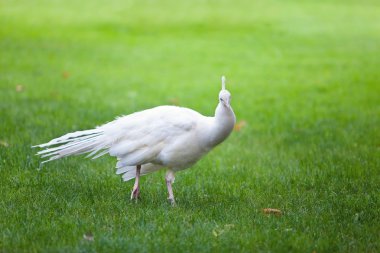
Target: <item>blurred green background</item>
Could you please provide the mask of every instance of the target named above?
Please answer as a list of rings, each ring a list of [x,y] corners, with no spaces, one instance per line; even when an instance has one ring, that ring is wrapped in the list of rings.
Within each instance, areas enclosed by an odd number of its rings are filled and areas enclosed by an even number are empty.
[[[310,252],[380,252],[379,156],[380,32],[380,1],[70,1],[0,1],[0,252]],[[112,120],[117,116],[163,104],[173,104],[192,108],[206,115],[213,115],[217,102],[221,75],[226,75],[228,88],[233,96],[232,104],[239,122],[236,130],[227,141],[190,169],[177,174],[174,189],[178,204],[174,209],[168,203],[163,171],[142,179],[142,199],[137,204],[128,200],[133,182],[124,183],[114,172],[115,159],[103,158],[93,161],[78,157],[52,162],[41,168],[30,145],[45,142],[64,133],[91,128]],[[281,216],[263,214],[262,208],[277,208],[283,212]]]

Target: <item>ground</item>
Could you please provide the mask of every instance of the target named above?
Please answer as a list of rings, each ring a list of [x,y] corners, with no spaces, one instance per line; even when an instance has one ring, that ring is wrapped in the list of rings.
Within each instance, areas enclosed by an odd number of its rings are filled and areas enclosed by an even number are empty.
[[[357,252],[380,252],[380,202],[379,97],[380,91],[380,5],[378,1],[126,1],[16,1],[2,0],[0,7],[0,252]],[[115,173],[115,159],[106,157],[93,161],[80,157],[69,158],[39,166],[40,160],[29,146],[46,142],[65,133],[90,128],[112,120],[117,116],[163,104],[174,104],[189,107],[207,115],[212,115],[217,104],[221,75],[226,75],[228,88],[233,96],[232,102],[239,124],[229,139],[190,169],[177,173],[174,188],[178,205],[174,208],[168,203],[163,171],[142,178],[141,200],[136,203],[128,200],[133,182],[124,183]],[[282,210],[282,215],[263,214],[264,207]]]

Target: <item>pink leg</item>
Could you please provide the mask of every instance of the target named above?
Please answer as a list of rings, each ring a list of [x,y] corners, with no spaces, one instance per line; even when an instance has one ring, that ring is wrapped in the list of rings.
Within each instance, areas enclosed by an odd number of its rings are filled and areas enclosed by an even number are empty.
[[[169,195],[168,199],[172,205],[173,206],[175,206],[175,200],[172,187],[172,183],[173,183],[175,178],[174,177],[174,172],[170,170],[169,169],[165,177],[168,190]]]
[[[131,193],[131,200],[134,199],[136,199],[137,200],[139,196],[140,191],[139,188],[139,181],[140,175],[141,165],[137,165],[136,168],[136,174],[135,181],[132,192]]]

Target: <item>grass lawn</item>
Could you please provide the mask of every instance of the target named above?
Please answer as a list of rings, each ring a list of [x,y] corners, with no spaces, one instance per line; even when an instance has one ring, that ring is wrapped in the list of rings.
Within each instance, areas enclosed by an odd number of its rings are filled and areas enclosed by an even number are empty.
[[[346,252],[380,252],[380,219],[380,1],[100,1],[46,1],[18,1],[0,0],[0,252]],[[77,156],[52,162],[40,168],[40,161],[30,146],[46,142],[68,132],[92,128],[121,115],[163,104],[177,104],[194,109],[206,115],[213,115],[216,106],[222,73],[227,76],[227,87],[233,95],[232,106],[243,127],[193,167],[177,174],[174,188],[178,207],[172,208],[166,200],[167,194],[163,171],[142,178],[142,199],[137,203],[128,200],[133,182],[124,183],[115,172],[115,159],[107,157],[92,161]],[[262,208],[278,208],[284,213],[280,216],[263,214]]]

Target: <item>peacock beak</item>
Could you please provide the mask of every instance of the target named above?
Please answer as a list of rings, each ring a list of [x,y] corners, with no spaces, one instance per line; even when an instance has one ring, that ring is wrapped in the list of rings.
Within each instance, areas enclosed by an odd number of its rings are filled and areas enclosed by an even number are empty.
[[[226,99],[228,100],[223,100],[222,103],[225,107],[230,108],[230,99]]]
[[[229,97],[227,101],[228,107],[230,107],[231,103],[230,105],[231,99]]]

